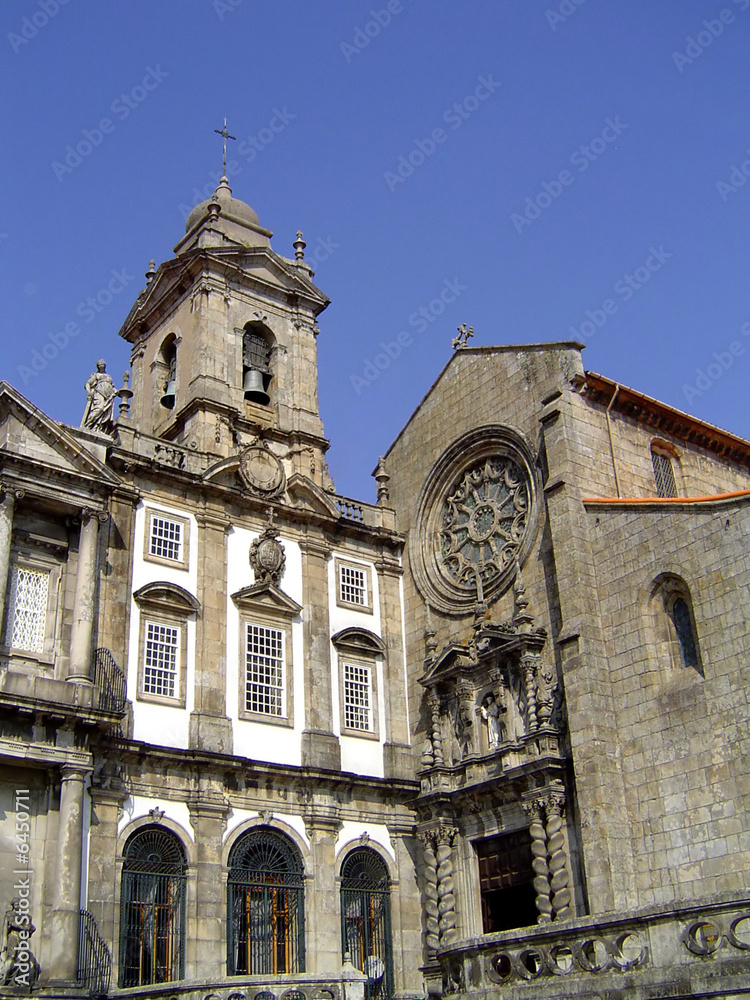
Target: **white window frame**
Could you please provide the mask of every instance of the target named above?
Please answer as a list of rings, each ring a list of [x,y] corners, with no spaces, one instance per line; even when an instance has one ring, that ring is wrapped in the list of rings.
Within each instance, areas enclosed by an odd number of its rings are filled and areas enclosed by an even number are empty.
[[[362,662],[354,662],[350,657],[341,660],[343,695],[343,730],[363,734],[373,734],[375,730],[373,701],[375,691],[373,681],[374,664],[366,664]],[[360,721],[365,721],[364,725],[356,724]],[[364,694],[363,700],[360,694]]]
[[[242,691],[241,714],[246,717],[274,721],[287,720],[287,659],[286,655],[287,633],[283,628],[260,621],[244,621],[242,632],[244,640],[244,682]],[[260,679],[251,677],[251,660],[253,656],[276,663],[278,683],[264,682]],[[250,638],[252,630],[278,645],[278,656],[260,653],[253,653],[250,648]],[[265,690],[269,705],[277,703],[278,711],[266,711],[257,707],[252,707],[248,704],[251,685],[255,685],[260,691]]]
[[[336,589],[336,601],[338,606],[372,614],[373,593],[371,569],[368,565],[343,559],[335,558]],[[362,600],[350,600],[345,595],[345,587],[352,587],[352,583],[344,582],[345,575],[353,573],[361,574],[362,582]]]
[[[189,562],[189,518],[155,508],[148,508],[144,541],[144,559],[162,565],[187,570]],[[180,536],[178,558],[153,552],[152,545],[155,539],[155,526],[158,521],[162,522],[166,525],[179,528]]]
[[[181,672],[181,630],[178,624],[156,621],[146,618],[144,622],[144,656],[142,670],[142,693],[150,697],[172,699],[178,697]],[[156,664],[149,664],[149,651],[159,648],[163,651]],[[165,664],[162,653],[167,650],[172,650],[173,661],[171,665]],[[165,681],[169,683],[170,690],[154,690],[151,688],[168,687]],[[151,634],[154,629],[160,633],[155,636]],[[167,634],[174,641],[166,642]]]

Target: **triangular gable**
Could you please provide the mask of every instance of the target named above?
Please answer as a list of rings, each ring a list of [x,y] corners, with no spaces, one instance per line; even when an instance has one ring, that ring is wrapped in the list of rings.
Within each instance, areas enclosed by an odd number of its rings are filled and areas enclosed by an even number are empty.
[[[47,469],[51,468],[65,474],[98,482],[113,487],[120,483],[120,479],[90,452],[68,430],[45,414],[8,383],[3,381],[0,385],[0,460],[7,462],[8,458],[17,457],[27,463],[37,464]]]
[[[296,617],[301,611],[303,607],[272,583],[260,583],[243,589],[231,595],[235,604],[242,610],[251,612],[261,610],[271,614],[291,618]]]
[[[324,491],[308,478],[296,473],[287,481],[287,492],[298,507],[305,508],[316,513],[339,519],[341,514],[332,496]]]

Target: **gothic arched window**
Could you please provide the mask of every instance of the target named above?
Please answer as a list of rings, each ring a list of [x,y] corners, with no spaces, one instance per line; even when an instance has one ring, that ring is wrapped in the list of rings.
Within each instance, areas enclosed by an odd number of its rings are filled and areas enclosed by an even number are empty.
[[[232,848],[229,858],[228,899],[228,975],[270,975],[305,972],[303,864],[298,851],[288,838],[268,828],[256,828],[243,835]]]
[[[657,580],[652,595],[652,602],[659,627],[658,632],[666,641],[672,665],[676,668],[693,668],[703,677],[704,672],[701,660],[699,643],[689,588],[680,578],[670,575],[665,575]]]
[[[657,494],[658,498],[674,498],[678,496],[677,486],[675,476],[671,454],[664,448],[655,443],[651,448],[651,457]]]
[[[122,878],[120,936],[120,987],[127,987],[181,980],[184,974],[186,862],[183,847],[175,835],[161,827],[147,826],[133,834],[125,846]]]
[[[367,1000],[388,1000],[394,994],[390,904],[390,882],[386,865],[377,853],[371,849],[360,848],[347,855],[342,867],[341,886],[342,951],[350,953],[352,963],[368,977],[365,992]]]

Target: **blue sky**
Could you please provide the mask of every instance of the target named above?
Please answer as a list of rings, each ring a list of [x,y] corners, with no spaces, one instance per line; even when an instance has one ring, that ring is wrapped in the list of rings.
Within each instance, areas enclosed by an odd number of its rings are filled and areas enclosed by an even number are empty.
[[[319,323],[320,408],[332,446],[328,462],[340,493],[373,500],[371,471],[447,360],[458,324],[474,327],[474,346],[584,338],[584,365],[745,437],[749,436],[746,399],[750,362],[750,235],[749,0],[385,0],[266,0],[16,0],[0,9],[3,147],[0,264],[4,330],[2,375],[54,418],[78,424],[85,400],[83,384],[101,355],[117,380],[128,364],[127,345],[116,336],[151,259],[167,260],[183,231],[186,208],[214,186],[221,163],[221,140],[212,132],[228,117],[233,192],[255,208],[279,252],[289,257],[299,227],[316,262],[316,281],[333,301]],[[66,159],[66,150],[82,142],[85,155]],[[78,330],[67,346],[63,346],[68,323]]]

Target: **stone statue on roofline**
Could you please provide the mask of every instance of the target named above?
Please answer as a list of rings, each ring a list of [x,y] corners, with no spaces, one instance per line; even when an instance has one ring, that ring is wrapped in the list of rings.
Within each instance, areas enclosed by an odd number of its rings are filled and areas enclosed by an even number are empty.
[[[96,370],[87,381],[85,385],[87,396],[87,402],[81,424],[82,428],[106,434],[110,433],[113,425],[113,413],[116,394],[114,383],[110,375],[106,373],[106,363],[102,360],[98,360],[96,366]]]

